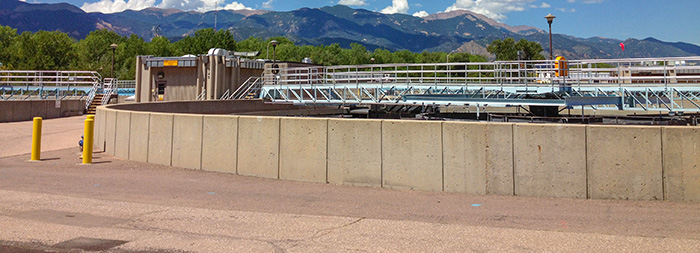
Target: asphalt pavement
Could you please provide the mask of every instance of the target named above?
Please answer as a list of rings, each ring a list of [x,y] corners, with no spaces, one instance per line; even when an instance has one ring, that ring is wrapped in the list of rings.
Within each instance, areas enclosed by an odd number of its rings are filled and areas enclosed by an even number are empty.
[[[0,123],[0,252],[77,252],[90,250],[112,252],[423,252],[505,251],[510,252],[579,252],[583,251],[620,252],[700,252],[700,203],[643,201],[559,199],[408,191],[283,181],[185,169],[128,161],[102,153],[96,153],[92,165],[80,165],[77,143],[82,133],[83,117],[44,120],[42,161],[30,162],[31,122]]]

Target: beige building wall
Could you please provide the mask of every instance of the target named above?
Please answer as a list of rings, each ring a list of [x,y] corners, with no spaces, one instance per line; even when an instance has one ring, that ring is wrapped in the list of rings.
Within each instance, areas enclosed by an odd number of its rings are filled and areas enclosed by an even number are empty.
[[[263,69],[240,68],[239,59],[216,55],[204,55],[194,58],[195,66],[173,66],[149,67],[148,62],[164,60],[173,58],[155,58],[151,56],[138,56],[136,60],[136,102],[142,102],[159,101],[156,92],[158,83],[165,83],[165,92],[161,101],[187,101],[196,100],[200,94],[204,94],[204,99],[209,100],[220,99],[227,91],[230,95],[251,76],[261,76]],[[192,61],[192,57],[187,59]]]

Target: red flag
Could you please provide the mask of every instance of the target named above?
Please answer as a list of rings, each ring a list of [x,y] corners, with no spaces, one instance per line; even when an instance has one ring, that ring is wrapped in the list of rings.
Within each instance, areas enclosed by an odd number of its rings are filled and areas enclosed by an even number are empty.
[[[622,43],[619,44],[623,52],[625,50],[625,46],[624,43],[620,42]]]

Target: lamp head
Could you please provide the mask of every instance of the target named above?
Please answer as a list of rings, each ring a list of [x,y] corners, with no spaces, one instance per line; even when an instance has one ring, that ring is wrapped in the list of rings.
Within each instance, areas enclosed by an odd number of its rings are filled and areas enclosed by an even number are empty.
[[[550,15],[549,13],[546,17],[545,15],[545,18],[550,26],[552,23],[554,18],[556,18],[555,16],[550,13]]]

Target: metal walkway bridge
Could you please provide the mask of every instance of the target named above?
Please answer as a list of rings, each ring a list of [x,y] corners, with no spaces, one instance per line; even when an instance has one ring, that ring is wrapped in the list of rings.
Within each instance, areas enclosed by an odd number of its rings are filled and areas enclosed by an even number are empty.
[[[239,99],[253,92],[257,97],[268,99],[275,103],[316,104],[376,104],[454,106],[490,106],[494,107],[527,106],[561,106],[565,107],[582,106],[596,110],[612,109],[681,112],[700,112],[700,57],[681,57],[677,58],[645,58],[555,61],[510,61],[459,63],[415,64],[384,64],[341,66],[320,66],[268,69],[260,79],[250,79],[236,93]]]
[[[112,94],[116,94],[120,90],[133,93],[135,86],[135,81],[131,80],[118,80],[111,78],[103,78],[98,72],[92,71],[57,71],[35,70],[0,70],[0,100],[10,100],[77,99],[85,100],[85,105],[86,109],[92,104],[94,99],[99,95],[103,95],[99,104],[103,105],[107,103]]]

